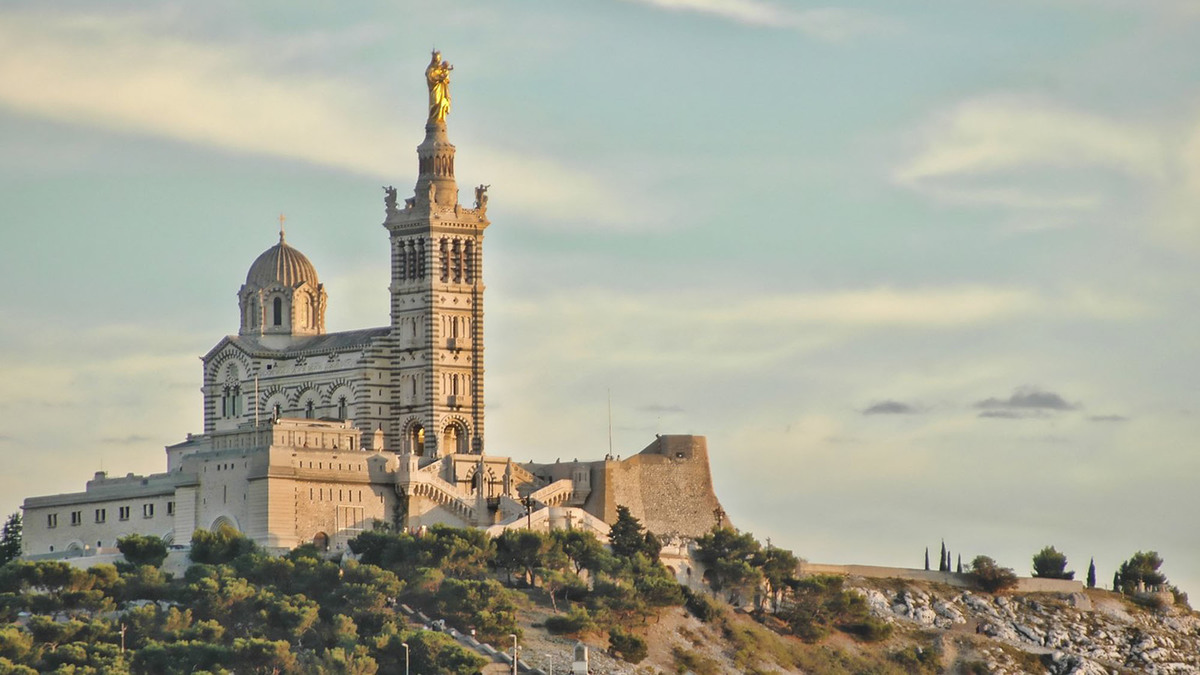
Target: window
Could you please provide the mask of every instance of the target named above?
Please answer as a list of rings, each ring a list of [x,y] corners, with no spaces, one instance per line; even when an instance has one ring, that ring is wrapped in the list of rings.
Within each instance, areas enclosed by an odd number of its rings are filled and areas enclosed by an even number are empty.
[[[100,508],[95,510],[95,523],[102,523],[106,522],[106,509]]]
[[[71,525],[76,526],[80,525],[82,521],[82,511],[72,511],[71,514]]]
[[[118,512],[119,520],[124,521],[129,520],[130,516],[131,507],[127,506],[120,506]]]
[[[283,308],[282,299],[277,297],[273,302],[273,325],[278,326],[282,326]]]
[[[167,515],[174,515],[175,511],[175,501],[167,501]]]
[[[305,417],[308,419],[314,419],[314,404],[311,400],[306,403],[305,412]]]
[[[47,514],[47,528],[57,528],[57,514]]]
[[[347,405],[346,398],[343,396],[338,398],[338,418],[343,420],[347,419]]]
[[[154,517],[154,503],[147,503],[143,505],[143,518],[150,518]]]

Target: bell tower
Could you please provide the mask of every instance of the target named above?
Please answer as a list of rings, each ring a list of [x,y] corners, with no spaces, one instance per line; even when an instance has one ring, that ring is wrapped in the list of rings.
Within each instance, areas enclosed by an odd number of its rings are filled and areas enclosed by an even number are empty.
[[[461,206],[454,171],[455,146],[448,141],[446,119],[450,109],[449,78],[451,67],[436,51],[426,72],[430,103],[424,141],[417,147],[419,173],[413,195],[398,207],[395,188],[385,187],[386,220],[383,224],[389,233],[391,246],[391,332],[395,351],[393,388],[396,447],[400,452],[435,457],[456,453],[483,453],[484,420],[483,305],[484,285],[482,279],[483,234],[487,225],[487,186],[476,187],[473,207]]]

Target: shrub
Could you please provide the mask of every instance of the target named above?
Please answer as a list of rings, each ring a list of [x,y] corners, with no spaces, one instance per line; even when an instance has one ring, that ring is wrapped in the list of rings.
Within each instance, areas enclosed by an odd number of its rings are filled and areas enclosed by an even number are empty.
[[[991,557],[981,555],[976,557],[971,564],[969,575],[979,587],[988,592],[995,593],[1009,589],[1016,586],[1018,578],[1012,569],[999,567]]]
[[[584,607],[575,607],[568,614],[549,617],[545,622],[545,627],[551,634],[579,634],[595,628],[595,623]]]
[[[892,635],[893,625],[877,617],[868,616],[863,621],[844,625],[840,627],[843,631],[852,635],[862,642],[879,642],[887,639]]]
[[[684,587],[685,603],[685,607],[691,614],[704,623],[708,623],[720,616],[721,610],[715,601],[703,593],[696,593]]]
[[[672,650],[677,672],[682,673],[692,673],[696,675],[718,675],[722,672],[718,663],[711,659],[695,652],[677,647]]]
[[[622,659],[630,663],[636,664],[645,659],[648,653],[647,642],[642,638],[629,632],[624,631],[618,628],[614,628],[609,632],[610,650]]]

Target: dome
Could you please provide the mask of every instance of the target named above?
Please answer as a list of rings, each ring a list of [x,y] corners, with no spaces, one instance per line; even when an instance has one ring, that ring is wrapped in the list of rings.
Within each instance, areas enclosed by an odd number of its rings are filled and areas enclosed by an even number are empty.
[[[305,255],[296,249],[288,245],[281,232],[279,243],[263,252],[251,265],[246,278],[246,285],[259,288],[265,288],[277,283],[290,288],[294,288],[305,282],[309,282],[316,287],[319,283],[315,268]]]

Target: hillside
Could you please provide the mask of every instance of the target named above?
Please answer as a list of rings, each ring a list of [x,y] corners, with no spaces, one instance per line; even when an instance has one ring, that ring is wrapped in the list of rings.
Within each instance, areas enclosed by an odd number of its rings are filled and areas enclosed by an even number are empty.
[[[644,626],[650,650],[646,659],[635,666],[606,658],[592,659],[596,672],[621,674],[694,672],[698,673],[792,672],[821,673],[986,673],[1005,674],[1200,673],[1200,616],[1187,609],[1170,607],[1160,611],[1138,605],[1118,594],[1096,589],[1073,595],[1037,594],[996,596],[918,581],[851,579],[848,587],[866,596],[872,614],[896,627],[891,637],[878,643],[863,643],[838,632],[813,645],[772,632],[750,616],[727,607],[719,618],[706,624],[680,608],[667,609]],[[536,627],[546,611],[530,613],[525,638],[530,664],[546,670],[546,654],[555,653],[560,665],[574,640],[550,635]],[[605,642],[601,636],[584,636],[596,655]]]

